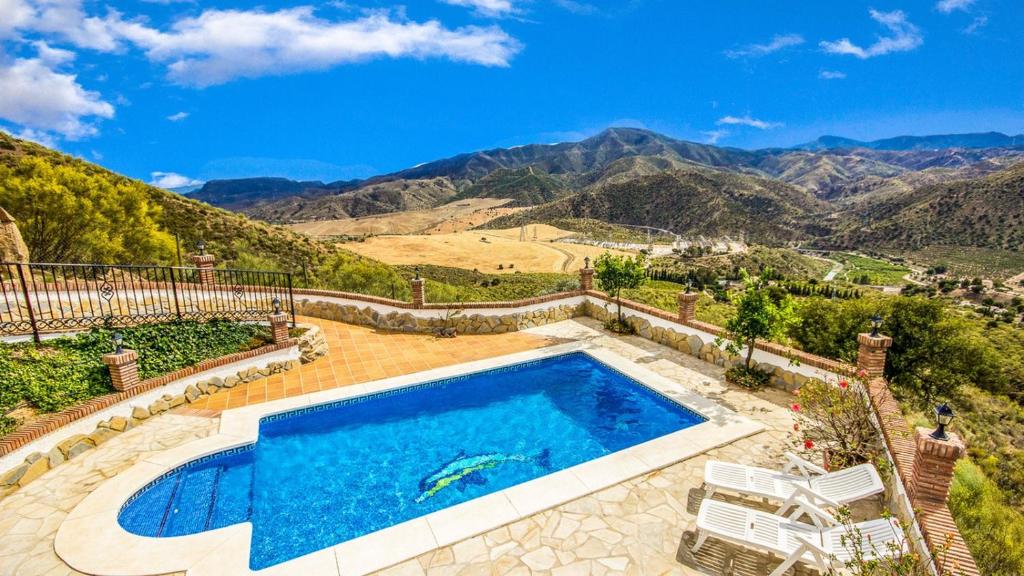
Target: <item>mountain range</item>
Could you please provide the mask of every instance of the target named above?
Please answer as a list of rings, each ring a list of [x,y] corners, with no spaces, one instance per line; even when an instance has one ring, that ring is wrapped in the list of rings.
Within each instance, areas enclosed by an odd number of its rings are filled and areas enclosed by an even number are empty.
[[[1020,234],[1014,230],[1024,211],[1014,190],[1018,163],[1024,161],[1024,137],[993,133],[904,137],[866,142],[827,136],[795,148],[748,150],[683,141],[638,128],[611,128],[585,140],[549,145],[537,144],[467,153],[360,181],[300,182],[276,178],[210,181],[190,197],[275,223],[335,219],[427,208],[466,198],[508,198],[511,206],[533,207],[495,222],[498,226],[568,217],[592,217],[615,223],[659,226],[683,234],[741,234],[766,243],[797,242],[839,246],[860,245],[912,248],[942,241],[1003,248],[1020,248]],[[945,200],[941,191],[956,184],[957,193]],[[866,225],[880,219],[892,224]]]

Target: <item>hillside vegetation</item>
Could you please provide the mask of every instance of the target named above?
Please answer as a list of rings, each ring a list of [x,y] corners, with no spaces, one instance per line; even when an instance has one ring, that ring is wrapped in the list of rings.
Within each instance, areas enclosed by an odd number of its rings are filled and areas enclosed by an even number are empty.
[[[221,266],[300,272],[305,265],[310,285],[385,295],[393,283],[403,284],[404,296],[408,290],[393,268],[290,231],[222,210],[114,173],[91,163],[0,133],[0,205],[14,216],[27,244],[33,261],[108,263],[176,264],[176,237],[185,262],[199,240],[205,240],[208,252],[216,255]]]
[[[777,181],[738,175],[722,171],[692,168],[674,170],[589,188],[578,194],[526,211],[494,220],[487,224],[487,228],[505,228],[537,221],[548,222],[566,218],[589,218],[620,224],[645,225],[668,229],[682,235],[706,235],[715,236],[745,234],[748,239],[768,244],[778,244],[821,233],[810,214],[824,210],[823,204],[807,192]]]
[[[897,195],[891,195],[873,204],[861,205],[846,215],[847,225],[836,235],[835,242],[849,247],[877,244],[910,250],[937,245],[985,247],[1020,251],[1024,244],[1024,162],[980,178],[928,185]]]
[[[456,196],[455,201],[470,198],[500,198],[513,200],[505,206],[532,206],[548,202],[570,193],[569,189],[560,181],[547,174],[536,171],[531,167],[520,169],[498,169],[477,181]]]

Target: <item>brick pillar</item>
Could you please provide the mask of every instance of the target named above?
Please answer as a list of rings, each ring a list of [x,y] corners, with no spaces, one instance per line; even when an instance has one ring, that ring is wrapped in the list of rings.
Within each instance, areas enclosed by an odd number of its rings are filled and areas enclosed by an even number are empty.
[[[860,333],[858,337],[859,349],[857,359],[857,366],[858,370],[864,370],[869,378],[882,376],[884,372],[886,356],[886,350],[892,345],[892,341],[891,337],[881,335],[873,336],[869,333]]]
[[[908,483],[908,492],[915,505],[919,502],[932,502],[945,503],[952,478],[955,463],[965,452],[965,446],[961,438],[956,434],[947,432],[949,440],[938,440],[931,437],[931,430],[924,428],[917,428],[915,433],[916,449],[914,458],[913,471]]]
[[[124,349],[119,353],[110,353],[102,356],[102,362],[108,366],[111,376],[114,388],[119,391],[127,390],[135,386],[140,382],[137,363],[138,355],[136,351],[128,349]]]
[[[268,319],[270,323],[273,342],[279,344],[290,340],[288,322],[289,318],[287,314],[282,312],[280,313],[269,314]]]
[[[424,289],[424,280],[418,277],[411,280],[412,299],[414,308],[422,308],[425,302]]]
[[[585,291],[593,290],[593,279],[595,271],[594,268],[586,267],[580,269],[580,290]]]
[[[195,254],[191,256],[191,260],[198,269],[199,283],[204,286],[213,285],[215,282],[214,268],[215,260],[215,256],[208,254]]]
[[[681,322],[689,322],[695,320],[696,305],[700,295],[699,293],[687,292],[681,292],[677,295],[678,307],[678,317]]]

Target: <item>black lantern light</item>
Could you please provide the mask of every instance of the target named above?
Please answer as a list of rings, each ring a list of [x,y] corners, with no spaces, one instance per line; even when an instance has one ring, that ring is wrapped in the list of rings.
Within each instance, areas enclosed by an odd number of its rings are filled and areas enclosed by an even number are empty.
[[[196,245],[198,252],[199,250],[199,255],[205,255],[205,251],[206,245],[204,240],[200,239],[197,243]]]
[[[935,408],[935,415],[938,428],[929,435],[933,439],[945,441],[950,439],[946,433],[945,428],[951,423],[956,415],[950,407],[944,402]]]
[[[415,278],[413,279],[419,280],[420,278],[420,267],[418,266],[416,267],[415,268]]]
[[[879,337],[879,329],[882,323],[882,317],[876,313],[870,319],[872,323],[872,330],[870,335],[873,337]]]
[[[112,336],[112,340],[114,348],[115,354],[121,354],[123,351],[123,335],[119,332],[114,332]]]
[[[280,314],[281,312],[281,302],[280,298],[276,297],[272,298],[272,303],[274,314]]]
[[[688,294],[691,293],[693,283],[692,279],[688,279],[686,284],[686,288],[685,292]]]
[[[584,261],[584,267],[585,269],[589,269],[590,267],[590,260],[589,256],[585,256]]]

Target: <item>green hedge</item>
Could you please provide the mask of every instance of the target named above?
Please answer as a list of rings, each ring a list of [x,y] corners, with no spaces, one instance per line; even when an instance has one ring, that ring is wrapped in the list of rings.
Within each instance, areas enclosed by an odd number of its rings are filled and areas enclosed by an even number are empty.
[[[23,402],[42,412],[55,412],[95,396],[113,391],[108,370],[100,358],[112,350],[112,330],[94,329],[86,333],[45,341],[41,343],[0,344],[0,415]],[[183,321],[121,329],[125,347],[139,352],[139,372],[142,379],[154,377],[209,359],[262,346],[270,341],[269,328],[257,325],[216,320],[206,323]],[[17,423],[9,418],[0,421],[0,435],[9,432]]]

